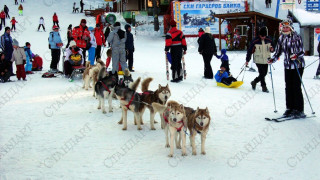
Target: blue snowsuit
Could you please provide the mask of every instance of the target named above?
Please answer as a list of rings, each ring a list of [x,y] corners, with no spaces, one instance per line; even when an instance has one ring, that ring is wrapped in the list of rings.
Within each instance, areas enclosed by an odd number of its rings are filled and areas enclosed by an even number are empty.
[[[220,55],[215,56],[219,59],[221,59],[221,65],[224,65],[226,68],[227,73],[230,75],[229,60],[227,55],[226,54],[227,50],[226,52],[226,49],[222,49],[221,51],[221,55],[219,56]]]
[[[32,51],[30,50],[31,49],[25,46],[24,49],[26,56],[26,62],[25,69],[26,73],[28,71],[32,71],[32,61],[31,63],[32,55]]]

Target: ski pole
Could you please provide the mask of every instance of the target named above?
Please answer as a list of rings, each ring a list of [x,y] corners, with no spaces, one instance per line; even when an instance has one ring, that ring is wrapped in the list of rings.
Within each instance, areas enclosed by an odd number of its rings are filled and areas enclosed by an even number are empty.
[[[276,105],[275,98],[274,87],[273,82],[272,71],[272,67],[271,69],[272,64],[270,64],[270,71],[272,86],[273,95],[274,105],[274,109],[275,107],[274,113],[277,113]]]
[[[320,59],[318,59],[314,61],[308,65],[303,69],[305,69],[319,60]]]
[[[298,69],[296,62],[297,61],[293,61],[298,74],[302,85],[304,90],[307,97],[307,99],[309,103],[310,107],[312,111],[312,114],[315,114],[315,112],[314,112],[311,104],[306,90],[301,76]]]
[[[273,65],[273,64],[270,65],[274,68],[272,69],[275,70],[274,66]]]

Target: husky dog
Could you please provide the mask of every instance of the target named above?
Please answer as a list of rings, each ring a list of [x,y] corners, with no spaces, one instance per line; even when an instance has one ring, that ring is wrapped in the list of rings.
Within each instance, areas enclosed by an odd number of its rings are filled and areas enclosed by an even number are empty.
[[[211,118],[210,117],[209,111],[208,108],[204,109],[199,109],[199,106],[196,111],[191,108],[185,108],[186,114],[187,114],[188,124],[188,128],[190,132],[190,141],[192,148],[192,155],[196,155],[195,138],[195,137],[197,133],[201,135],[201,154],[205,155],[206,154],[205,149],[205,144],[206,136],[208,132]]]
[[[91,79],[93,82],[92,84],[93,86],[94,87],[98,79],[98,75],[101,68],[105,66],[104,62],[99,59],[97,60],[97,65],[90,65],[90,63],[88,60],[86,63],[86,68],[83,74],[83,88],[86,90],[88,90],[88,88],[91,88],[90,83]],[[95,90],[93,93],[93,96],[95,96]]]
[[[134,82],[133,81],[132,76],[130,73],[129,69],[125,69],[123,78],[121,78],[119,79],[119,83],[117,84],[122,85],[126,87],[129,87],[130,83]]]
[[[146,108],[148,108],[150,111],[150,120],[151,130],[155,130],[154,123],[155,123],[154,116],[155,118],[155,113],[153,108],[151,104],[155,102],[160,104],[165,105],[168,99],[170,98],[171,94],[168,84],[166,86],[162,86],[159,84],[158,88],[156,91],[152,91],[148,90],[149,85],[153,78],[148,78],[144,79],[141,86],[142,86],[142,101],[146,104],[148,104],[142,109],[141,114],[142,117]],[[164,127],[164,120],[165,119],[161,118],[161,124],[162,130]],[[141,120],[141,124],[143,124],[142,118]]]
[[[186,156],[187,155],[186,150],[186,135],[185,131],[187,128],[187,119],[185,111],[183,105],[178,103],[175,101],[169,101],[166,105],[162,105],[158,103],[152,103],[152,105],[155,111],[160,113],[165,121],[166,146],[164,147],[170,147],[170,152],[169,157],[173,157],[174,145],[174,138],[175,140],[177,149],[181,148],[180,142],[182,137],[182,156]],[[169,145],[168,134],[170,130],[170,143]],[[177,137],[178,133],[180,136],[178,141]]]
[[[113,108],[112,107],[112,98],[114,91],[114,87],[117,85],[118,81],[118,75],[117,73],[113,74],[111,73],[107,74],[105,70],[107,69],[104,67],[102,67],[99,72],[98,80],[96,84],[95,85],[95,92],[97,95],[99,102],[98,109],[102,109],[102,113],[106,113],[105,106],[105,99],[108,98],[109,108],[109,112],[112,112]]]
[[[140,82],[141,78],[140,77],[129,86],[131,87],[120,86],[122,85],[117,85],[115,88],[115,93],[117,98],[120,102],[120,104],[122,108],[122,116],[120,121],[119,122],[120,125],[123,121],[123,129],[121,130],[127,130],[127,111],[129,110],[133,112],[134,114],[134,119],[136,119],[136,122],[138,126],[137,128],[138,130],[142,130],[140,121],[141,119],[141,110],[144,106],[141,102],[141,95],[138,93],[136,93],[136,90]]]

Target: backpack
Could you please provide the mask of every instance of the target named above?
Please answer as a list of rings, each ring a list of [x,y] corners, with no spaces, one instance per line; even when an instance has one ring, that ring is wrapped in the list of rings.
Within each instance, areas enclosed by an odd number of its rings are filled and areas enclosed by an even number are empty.
[[[52,36],[52,40],[54,36],[53,32],[50,32],[50,35]],[[48,45],[49,49],[51,49],[51,46],[49,42],[49,47]],[[49,41],[49,36],[48,38],[48,43]],[[59,32],[58,35],[60,36]]]

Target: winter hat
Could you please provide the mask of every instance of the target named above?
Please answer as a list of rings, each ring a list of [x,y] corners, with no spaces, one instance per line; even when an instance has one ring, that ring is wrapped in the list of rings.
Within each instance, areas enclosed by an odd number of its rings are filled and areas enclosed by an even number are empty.
[[[72,25],[71,23],[68,27],[68,29],[72,29]]]
[[[54,25],[52,29],[55,30],[55,29],[59,29],[59,27],[55,25]]]
[[[173,20],[170,21],[170,26],[172,27],[176,27],[176,22]]]
[[[128,30],[131,26],[128,24],[125,25],[125,30],[128,31]]]
[[[15,39],[13,39],[12,44],[12,46],[19,46],[19,42]]]
[[[81,22],[82,23],[87,23],[86,19],[82,19]]]
[[[264,26],[265,27],[261,27],[259,31],[259,35],[263,37],[263,36],[267,36],[268,35],[267,30],[268,29]]]
[[[26,46],[31,45],[29,42],[26,42]]]
[[[282,21],[281,24],[282,25],[281,30],[282,32],[282,27],[290,27],[291,30],[294,31],[294,28],[292,26],[292,21],[290,19],[286,19]]]
[[[76,42],[73,40],[72,40],[69,45],[70,47],[75,46],[76,46]]]
[[[93,31],[94,29],[94,28],[90,26],[88,29],[89,31]]]
[[[227,50],[226,49],[222,49],[221,52],[221,54],[226,54]]]
[[[121,26],[120,22],[115,22],[113,26],[115,27],[120,26]]]
[[[10,30],[10,27],[5,27],[5,31]]]
[[[204,32],[204,31],[201,27],[198,32]]]
[[[210,33],[210,27],[206,27],[205,29],[205,33]]]

